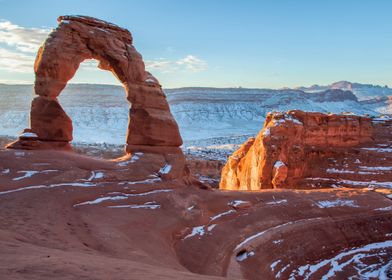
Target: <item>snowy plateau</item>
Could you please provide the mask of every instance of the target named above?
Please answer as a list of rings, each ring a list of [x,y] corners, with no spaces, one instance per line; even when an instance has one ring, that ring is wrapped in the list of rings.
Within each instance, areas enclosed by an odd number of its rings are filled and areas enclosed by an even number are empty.
[[[257,134],[263,125],[266,114],[271,111],[284,111],[295,109],[328,113],[352,113],[362,115],[378,116],[382,114],[392,114],[392,89],[385,87],[344,82],[340,82],[327,86],[314,86],[307,88],[272,90],[268,89],[224,88],[189,88],[169,89],[165,90],[172,112],[179,125],[181,134],[184,140],[183,150],[188,153],[207,157],[211,153],[213,158],[223,160],[244,141],[249,137]],[[123,145],[125,141],[129,105],[125,97],[124,89],[120,86],[88,84],[69,84],[59,97],[60,102],[67,113],[72,119],[74,128],[74,143],[85,143]],[[25,128],[29,126],[29,117],[30,103],[33,96],[33,85],[8,85],[0,84],[0,135],[15,137]]]

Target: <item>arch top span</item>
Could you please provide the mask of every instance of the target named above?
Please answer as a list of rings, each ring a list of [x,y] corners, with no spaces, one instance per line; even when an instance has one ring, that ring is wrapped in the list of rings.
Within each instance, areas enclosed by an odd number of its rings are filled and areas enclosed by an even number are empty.
[[[58,27],[52,31],[38,51],[34,66],[35,78],[34,91],[36,96],[32,102],[30,117],[30,128],[25,130],[35,137],[34,139],[23,137],[8,146],[8,148],[20,148],[31,149],[68,147],[72,137],[72,121],[62,108],[57,98],[68,82],[75,74],[79,67],[80,63],[87,59],[96,59],[99,63],[98,68],[110,71],[123,85],[127,100],[131,103],[126,141],[127,151],[142,150],[154,151],[165,150],[180,150],[177,148],[183,144],[176,121],[172,115],[165,95],[157,79],[146,70],[142,57],[133,46],[133,39],[131,33],[127,30],[111,23],[87,16],[59,16],[58,21]]]

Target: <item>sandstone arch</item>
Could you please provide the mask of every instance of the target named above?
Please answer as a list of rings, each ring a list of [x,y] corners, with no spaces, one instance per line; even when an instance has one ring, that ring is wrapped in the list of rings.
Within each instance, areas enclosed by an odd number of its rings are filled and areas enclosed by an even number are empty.
[[[22,148],[31,149],[68,147],[72,137],[72,122],[62,108],[57,98],[68,82],[75,74],[81,62],[87,59],[95,59],[99,61],[99,68],[112,72],[123,85],[127,99],[131,104],[126,142],[127,153],[137,150],[146,150],[154,152],[171,151],[178,151],[182,141],[177,124],[170,111],[169,105],[157,79],[145,70],[145,66],[141,56],[134,47],[131,33],[127,30],[110,23],[94,18],[83,16],[60,16],[58,20],[59,24],[57,28],[52,31],[43,45],[39,49],[34,66],[36,76],[34,88],[36,96],[32,102],[30,118],[30,128],[25,131],[33,132],[37,135],[34,139],[24,136],[7,147],[12,148]]]

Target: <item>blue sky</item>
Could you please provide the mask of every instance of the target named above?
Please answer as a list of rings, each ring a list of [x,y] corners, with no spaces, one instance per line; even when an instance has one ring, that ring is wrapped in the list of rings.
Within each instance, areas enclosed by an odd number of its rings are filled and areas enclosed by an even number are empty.
[[[34,78],[32,66],[36,50],[50,29],[57,26],[56,16],[67,14],[81,14],[97,17],[117,24],[130,30],[133,34],[135,47],[143,56],[148,68],[166,88],[187,86],[246,87],[266,87],[275,88],[328,83],[343,80],[392,86],[392,0],[278,0],[274,1],[250,0],[206,0],[92,1],[83,0],[75,1],[42,1],[0,0],[0,82],[33,82]],[[94,64],[86,62],[71,82],[106,83],[118,83],[108,71],[95,70]]]

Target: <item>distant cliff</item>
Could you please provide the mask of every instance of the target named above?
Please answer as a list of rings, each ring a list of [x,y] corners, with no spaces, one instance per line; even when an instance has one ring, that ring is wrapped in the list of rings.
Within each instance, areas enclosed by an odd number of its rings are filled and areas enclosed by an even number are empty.
[[[367,142],[371,142],[373,129],[371,119],[352,115],[330,115],[319,113],[312,113],[295,110],[284,113],[269,113],[267,117],[263,128],[256,138],[251,138],[242,145],[228,160],[222,172],[220,188],[230,190],[255,190],[273,188],[292,188],[297,180],[302,179],[307,167],[307,161],[311,158],[317,157],[319,153],[331,148],[352,147]]]

